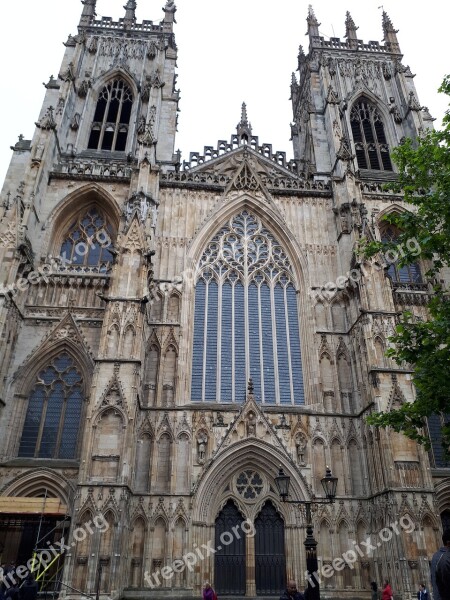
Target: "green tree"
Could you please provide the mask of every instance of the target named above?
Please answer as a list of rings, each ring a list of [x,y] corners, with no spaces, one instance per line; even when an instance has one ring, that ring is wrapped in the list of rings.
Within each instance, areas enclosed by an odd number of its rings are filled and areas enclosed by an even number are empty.
[[[415,320],[410,312],[405,312],[401,318],[395,334],[390,340],[393,345],[387,353],[398,364],[410,363],[414,369],[413,379],[417,392],[415,401],[402,405],[399,409],[370,415],[367,419],[368,424],[383,427],[390,427],[429,448],[430,441],[424,428],[425,418],[442,412],[450,420],[450,294],[447,282],[441,279],[443,271],[450,266],[450,108],[444,116],[441,130],[427,131],[415,142],[409,138],[392,151],[392,157],[398,168],[398,179],[387,187],[396,193],[403,195],[404,201],[415,208],[410,211],[386,216],[385,221],[396,226],[400,233],[397,241],[388,243],[363,240],[359,250],[367,258],[402,245],[405,254],[399,260],[400,266],[417,262],[417,248],[420,247],[420,258],[431,266],[425,275],[432,295],[428,306],[430,319],[425,322]],[[450,421],[442,429],[444,449],[449,457],[450,439]],[[438,91],[450,96],[450,76],[446,76]],[[407,243],[414,238],[415,244]]]

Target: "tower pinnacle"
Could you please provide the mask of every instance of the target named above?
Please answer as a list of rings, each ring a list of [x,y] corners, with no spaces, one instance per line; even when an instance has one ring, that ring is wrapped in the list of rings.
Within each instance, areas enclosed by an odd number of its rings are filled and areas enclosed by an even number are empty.
[[[312,5],[308,5],[308,15],[307,19],[308,29],[307,33],[309,36],[311,41],[312,36],[313,37],[318,37],[319,35],[319,29],[320,23],[317,21]]]
[[[346,32],[345,36],[349,42],[349,40],[356,40],[357,36],[356,32],[358,28],[355,24],[351,15],[349,11],[347,11],[346,14],[346,22],[345,20]]]
[[[247,107],[244,101],[241,108],[241,119],[237,126],[237,133],[240,138],[245,137],[248,139],[252,136],[252,129],[251,125],[248,120],[247,111]]]
[[[135,0],[128,0],[126,5],[124,7],[125,11],[124,24],[125,28],[129,28],[133,26],[134,25],[136,21],[136,17],[135,12],[137,4]]]
[[[80,26],[87,25],[93,20],[96,15],[96,0],[81,0],[83,7],[82,14],[80,20]]]
[[[382,18],[382,23],[384,38],[386,45],[391,52],[400,53],[400,49],[397,37],[398,30],[395,29],[390,18],[387,13],[383,9]]]

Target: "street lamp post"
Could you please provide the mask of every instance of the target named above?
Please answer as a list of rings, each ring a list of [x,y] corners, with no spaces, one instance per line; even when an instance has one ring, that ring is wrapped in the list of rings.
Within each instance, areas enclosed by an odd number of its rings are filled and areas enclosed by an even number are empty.
[[[321,480],[322,485],[325,492],[326,499],[316,499],[311,501],[305,500],[289,500],[290,477],[284,473],[283,469],[280,467],[278,476],[274,479],[282,501],[299,505],[305,505],[306,511],[306,538],[304,542],[306,553],[306,563],[308,575],[307,594],[307,600],[320,600],[320,590],[319,581],[317,577],[318,568],[317,553],[317,542],[314,537],[313,532],[311,509],[311,504],[325,504],[332,503],[335,501],[338,478],[332,476],[331,470],[327,467],[325,476]]]

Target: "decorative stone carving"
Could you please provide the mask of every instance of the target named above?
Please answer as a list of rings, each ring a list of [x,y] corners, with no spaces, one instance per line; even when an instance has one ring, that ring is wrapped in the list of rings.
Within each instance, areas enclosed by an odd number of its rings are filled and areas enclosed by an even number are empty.
[[[80,123],[81,117],[79,113],[75,113],[72,118],[71,122],[70,123],[70,128],[75,131],[78,130]]]
[[[50,130],[56,128],[56,122],[54,119],[54,106],[49,106],[46,112],[40,121],[36,122],[35,125],[39,128],[43,130]]]
[[[77,92],[79,97],[82,98],[86,97],[89,90],[91,86],[91,84],[90,80],[89,80],[84,79],[80,84]]]

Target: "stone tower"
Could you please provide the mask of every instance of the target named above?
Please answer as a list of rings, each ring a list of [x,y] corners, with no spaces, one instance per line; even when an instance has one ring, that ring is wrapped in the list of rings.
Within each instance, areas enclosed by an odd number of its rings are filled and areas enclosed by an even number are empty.
[[[369,428],[364,419],[371,411],[397,406],[413,398],[410,370],[393,364],[384,352],[400,311],[407,308],[423,319],[427,297],[423,263],[401,268],[394,260],[370,265],[361,262],[355,248],[361,237],[396,237],[381,221],[383,214],[405,210],[401,199],[382,187],[396,176],[389,152],[406,136],[414,138],[432,125],[432,118],[419,102],[411,71],[404,66],[396,32],[386,12],[382,14],[383,42],[362,42],[350,13],[346,17],[346,39],[323,40],[312,7],[307,14],[309,48],[298,55],[298,74],[291,81],[293,159],[255,136],[244,103],[234,135],[183,160],[174,150],[179,93],[176,87],[175,4],[168,0],[160,23],[135,21],[136,1],[127,0],[123,19],[95,18],[96,0],[84,0],[77,36],[69,36],[59,75],[49,80],[33,140],[18,140],[2,192],[0,323],[1,480],[0,529],[1,561],[25,565],[34,552],[43,559],[34,570],[42,589],[73,599],[97,593],[103,598],[182,597],[199,596],[204,580],[211,580],[219,594],[251,597],[277,595],[291,576],[305,586],[305,515],[293,504],[281,503],[274,483],[280,466],[291,477],[292,498],[307,501],[323,497],[321,482],[328,464],[339,479],[335,504],[312,506],[324,598],[369,598],[369,581],[391,578],[400,597],[410,598],[421,581],[428,581],[428,562],[438,543],[439,528],[450,518],[450,473],[436,442],[430,455],[401,435]],[[440,429],[436,420],[429,423],[432,433]],[[42,557],[53,546],[52,561]]]

